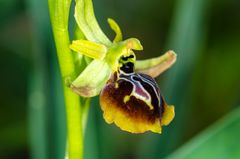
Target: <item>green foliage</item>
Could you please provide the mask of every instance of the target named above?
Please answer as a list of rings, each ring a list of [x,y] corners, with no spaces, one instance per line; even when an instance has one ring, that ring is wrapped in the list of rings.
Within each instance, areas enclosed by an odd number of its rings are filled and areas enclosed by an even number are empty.
[[[223,158],[235,159],[239,158],[240,154],[239,147],[239,142],[240,141],[235,138],[240,134],[240,107],[236,108],[232,112],[228,114],[223,118],[211,126],[195,137],[168,157],[166,158],[169,159],[218,159]]]

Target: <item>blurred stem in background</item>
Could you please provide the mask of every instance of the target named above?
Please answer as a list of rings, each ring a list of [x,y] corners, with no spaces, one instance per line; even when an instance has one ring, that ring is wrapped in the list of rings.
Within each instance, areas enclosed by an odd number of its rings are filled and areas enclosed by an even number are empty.
[[[31,60],[32,68],[29,77],[30,84],[29,88],[29,109],[28,114],[30,141],[30,155],[32,159],[64,158],[65,153],[66,137],[66,128],[64,103],[62,90],[61,83],[61,79],[55,53],[51,47],[53,46],[50,29],[50,24],[48,12],[48,3],[45,1],[32,0],[28,0],[28,12],[29,12],[32,31],[33,55]]]
[[[163,88],[167,90],[165,95],[170,98],[173,103],[178,103],[178,106],[176,108],[177,115],[175,121],[176,126],[171,129],[169,133],[168,142],[171,143],[166,145],[167,152],[171,151],[177,147],[182,142],[182,138],[184,134],[184,129],[188,129],[187,123],[190,119],[187,118],[188,114],[193,108],[191,105],[191,100],[190,87],[188,87],[193,79],[193,71],[200,56],[200,54],[205,43],[206,28],[205,27],[209,1],[205,0],[178,0],[177,6],[172,24],[168,41],[167,47],[171,47],[179,53],[179,61],[174,68],[170,71],[166,80],[167,84],[165,88]],[[185,94],[181,92],[186,91]]]
[[[174,13],[169,36],[167,44],[167,48],[170,48],[174,50],[178,53],[178,61],[174,67],[167,73],[167,77],[165,81],[165,85],[162,89],[166,98],[169,98],[168,102],[169,101],[175,105],[176,105],[176,116],[174,120],[172,125],[170,125],[160,138],[152,138],[152,147],[147,147],[144,139],[143,144],[140,148],[143,151],[139,151],[139,158],[156,158],[160,156],[163,157],[165,156],[175,149],[181,142],[183,130],[188,127],[185,126],[186,120],[186,114],[191,108],[190,102],[191,100],[186,93],[189,88],[187,87],[191,81],[191,73],[194,67],[202,47],[204,38],[204,25],[206,11],[206,7],[208,2],[207,0],[178,0],[176,4],[176,8]],[[150,139],[148,136],[147,138],[148,142]],[[149,156],[150,153],[153,156]],[[161,151],[159,154],[159,149]]]
[[[28,117],[30,140],[30,149],[31,153],[30,154],[31,158],[36,159],[45,159],[49,158],[49,154],[51,150],[49,146],[48,137],[48,106],[50,105],[49,100],[50,91],[48,78],[47,63],[47,51],[45,43],[47,39],[46,36],[50,34],[45,34],[46,29],[45,26],[47,19],[47,15],[46,10],[43,6],[44,1],[33,0],[29,0],[28,5],[30,16],[32,28],[32,45],[33,43],[32,50],[33,54],[31,60],[31,71],[29,74],[29,79],[30,83],[29,88],[29,99],[28,97],[29,102]]]

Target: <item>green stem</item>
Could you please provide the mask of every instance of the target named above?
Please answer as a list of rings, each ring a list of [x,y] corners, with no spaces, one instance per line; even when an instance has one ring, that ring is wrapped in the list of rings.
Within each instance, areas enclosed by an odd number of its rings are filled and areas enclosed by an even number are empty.
[[[69,87],[64,86],[64,92],[66,108],[67,118],[67,129],[68,127],[67,134],[67,155],[69,159],[82,159],[83,157],[83,140],[81,114],[81,109],[79,99],[79,97],[68,88]]]
[[[51,22],[55,41],[60,68],[63,84],[64,95],[65,101],[66,110],[67,124],[67,150],[66,154],[69,159],[83,159],[83,141],[82,128],[81,111],[80,97],[74,93],[67,87],[66,82],[75,78],[76,76],[76,72],[74,64],[73,54],[69,48],[70,40],[69,42],[68,23],[68,19],[71,0],[49,0],[49,7]]]

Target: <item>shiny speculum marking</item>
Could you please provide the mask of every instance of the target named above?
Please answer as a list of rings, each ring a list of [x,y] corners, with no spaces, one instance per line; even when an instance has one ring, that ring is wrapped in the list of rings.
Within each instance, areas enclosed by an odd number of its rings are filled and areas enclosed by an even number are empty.
[[[134,97],[145,102],[149,108],[149,109],[153,111],[161,117],[161,114],[163,110],[161,107],[163,107],[162,102],[163,102],[160,97],[160,93],[159,88],[155,80],[151,77],[147,75],[143,74],[139,74],[134,72],[134,63],[130,62],[126,62],[120,69],[118,74],[118,78],[119,82],[121,79],[122,81],[131,83],[132,87],[132,91],[130,95],[124,97],[130,100],[130,97]],[[132,58],[134,58],[132,54],[131,56],[122,58],[123,61],[127,61]],[[126,99],[124,103],[128,102],[126,101]]]

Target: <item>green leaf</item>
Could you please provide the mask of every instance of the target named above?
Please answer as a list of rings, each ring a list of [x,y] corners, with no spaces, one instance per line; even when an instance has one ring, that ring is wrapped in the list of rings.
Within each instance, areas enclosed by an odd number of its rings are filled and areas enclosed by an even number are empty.
[[[238,137],[240,133],[240,109],[238,106],[238,108],[234,110],[223,118],[214,124],[199,135],[183,146],[167,158],[170,159],[221,159],[219,158],[228,159],[236,159],[240,157],[240,153],[239,148],[240,145]]]

